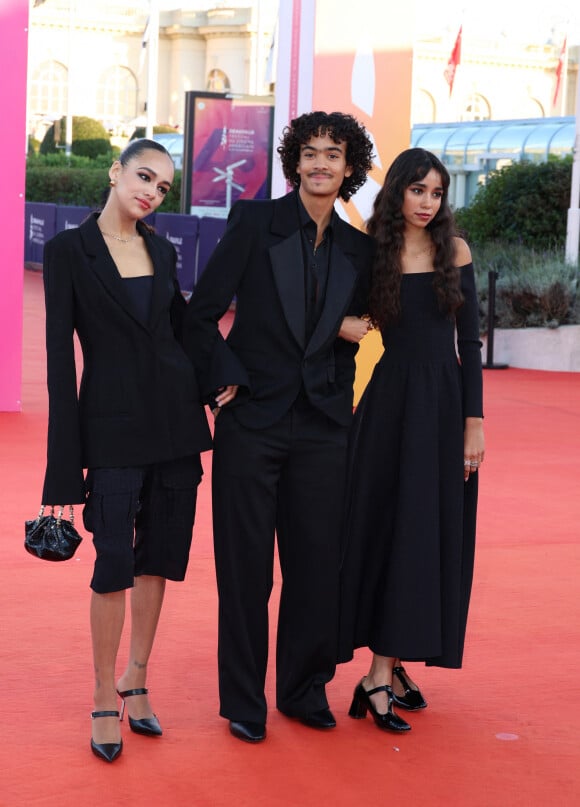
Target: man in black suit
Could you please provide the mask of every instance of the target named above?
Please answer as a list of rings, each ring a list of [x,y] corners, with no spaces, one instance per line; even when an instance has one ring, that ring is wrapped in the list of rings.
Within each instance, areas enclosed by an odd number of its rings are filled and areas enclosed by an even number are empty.
[[[324,689],[335,673],[338,597],[339,543],[348,428],[351,421],[356,350],[369,325],[359,317],[365,313],[373,246],[370,238],[341,219],[333,208],[337,197],[347,200],[362,185],[371,166],[372,144],[363,127],[349,114],[315,112],[299,116],[284,131],[279,151],[285,176],[295,189],[279,200],[239,202],[232,208],[226,230],[197,285],[188,307],[186,331],[195,344],[198,368],[206,394],[212,394],[216,422],[213,461],[213,522],[219,602],[219,635],[218,654],[221,715],[229,720],[233,736],[253,743],[265,739],[267,706],[264,691],[268,651],[268,603],[273,581],[274,536],[276,532],[283,581],[278,618],[276,700],[279,711],[317,729],[335,727]],[[226,343],[219,336],[218,322],[236,296],[236,316]]]

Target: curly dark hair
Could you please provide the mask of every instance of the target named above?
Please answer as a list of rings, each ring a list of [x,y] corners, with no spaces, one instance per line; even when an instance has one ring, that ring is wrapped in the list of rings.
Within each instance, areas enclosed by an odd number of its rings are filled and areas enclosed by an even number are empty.
[[[300,187],[300,177],[296,170],[300,159],[300,149],[313,137],[328,135],[335,143],[346,142],[346,164],[353,169],[351,176],[345,177],[338,194],[346,202],[365,183],[368,171],[372,168],[373,145],[364,127],[351,115],[338,112],[327,113],[322,111],[314,111],[300,116],[292,120],[289,126],[284,128],[277,151],[280,156],[284,175],[290,184],[295,188]]]
[[[405,223],[402,212],[405,190],[415,182],[421,181],[433,169],[440,175],[443,193],[439,210],[426,228],[430,235],[435,248],[433,285],[438,299],[439,308],[444,314],[451,315],[463,304],[459,270],[454,266],[455,248],[453,237],[458,234],[448,200],[450,178],[447,169],[435,155],[421,148],[410,148],[401,153],[390,166],[381,189],[375,198],[372,215],[367,223],[367,232],[376,239],[377,246],[373,268],[369,308],[370,319],[376,327],[381,327],[396,322],[400,316],[401,255],[404,245]]]

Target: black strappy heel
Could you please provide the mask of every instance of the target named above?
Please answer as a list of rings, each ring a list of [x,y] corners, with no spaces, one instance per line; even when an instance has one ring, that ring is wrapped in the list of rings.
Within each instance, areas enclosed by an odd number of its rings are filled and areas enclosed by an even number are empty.
[[[375,688],[368,691],[364,689],[361,681],[355,689],[352,703],[348,713],[350,717],[357,719],[362,719],[366,717],[367,712],[369,710],[377,726],[382,729],[399,732],[411,730],[411,726],[393,711],[393,697],[392,686],[384,685]],[[379,713],[370,698],[371,695],[383,691],[387,693],[388,701],[388,708],[387,712],[383,714]]]
[[[118,743],[96,743],[91,737],[91,749],[96,756],[105,761],[111,763],[120,755],[123,745],[122,740]],[[90,713],[93,720],[104,717],[120,717],[120,711],[106,710],[94,711]]]
[[[412,689],[408,680],[405,669],[401,666],[397,666],[393,668],[393,673],[398,679],[405,691],[404,695],[400,696],[393,692],[393,698],[396,705],[405,709],[412,711],[425,708],[427,707],[427,703],[422,694],[418,689]]]
[[[129,725],[131,730],[136,733],[149,736],[161,736],[163,732],[156,715],[147,718],[135,719],[129,715],[128,718]],[[125,708],[125,699],[132,696],[148,694],[148,689],[144,688],[139,688],[123,691],[117,691],[117,693],[122,699],[122,706],[119,720],[123,720]]]

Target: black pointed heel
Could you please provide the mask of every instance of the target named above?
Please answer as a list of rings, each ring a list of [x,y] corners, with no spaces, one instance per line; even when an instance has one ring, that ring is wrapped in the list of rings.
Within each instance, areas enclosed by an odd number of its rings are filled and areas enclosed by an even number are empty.
[[[118,743],[96,743],[91,737],[91,748],[94,754],[101,759],[107,762],[112,763],[121,753],[123,745],[122,740]],[[107,710],[102,711],[94,711],[90,713],[93,720],[104,717],[120,717],[119,711]]]
[[[161,736],[163,732],[159,722],[155,715],[147,718],[135,719],[129,715],[128,720],[130,728],[134,733],[150,736]],[[124,691],[116,691],[122,700],[122,704],[120,716],[120,720],[123,720],[125,708],[125,698],[137,695],[148,695],[148,689],[144,688],[138,688]]]
[[[352,703],[348,713],[351,718],[358,719],[362,719],[366,717],[367,712],[369,710],[377,726],[384,730],[389,730],[397,732],[409,731],[412,727],[393,711],[393,694],[391,686],[385,685],[366,691],[360,682],[355,689]],[[388,700],[388,709],[386,713],[382,714],[378,712],[369,697],[377,692],[386,692]]]
[[[428,704],[419,690],[412,689],[403,666],[397,666],[393,668],[393,673],[398,679],[405,691],[401,697],[393,692],[393,699],[396,705],[410,711],[426,708]]]

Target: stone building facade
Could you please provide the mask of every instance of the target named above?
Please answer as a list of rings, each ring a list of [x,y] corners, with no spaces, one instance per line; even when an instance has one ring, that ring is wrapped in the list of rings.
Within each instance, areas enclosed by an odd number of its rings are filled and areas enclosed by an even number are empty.
[[[460,62],[457,68],[451,95],[444,75],[454,42],[441,38],[417,41],[414,48],[413,74],[412,123],[435,123],[451,121],[501,120],[573,115],[574,109],[580,48],[576,46],[569,48],[563,64],[556,103],[554,97],[557,82],[556,73],[563,43],[533,44],[515,44],[503,38],[495,40],[463,37]]]
[[[73,0],[49,0],[30,9],[28,83],[28,132],[39,140],[52,121],[71,110],[73,115],[97,118],[117,137],[129,135],[136,125],[145,125],[148,93],[148,59],[149,50],[147,5]],[[192,90],[261,95],[270,92],[267,74],[273,25],[264,23],[257,6],[225,7],[221,5],[202,11],[177,10],[160,12],[157,65],[156,122],[179,127],[183,125],[185,92]]]
[[[67,113],[97,118],[120,140],[145,122],[147,98],[147,2],[136,0],[134,5],[102,0],[47,0],[31,9],[29,39],[28,105],[28,132],[39,140],[53,120]],[[448,121],[525,118],[573,114],[578,72],[578,47],[570,48],[556,104],[552,104],[561,44],[514,44],[503,38],[496,41],[465,39],[451,97],[443,74],[454,42],[441,37],[416,41],[413,60],[412,124]],[[272,93],[269,64],[272,54],[275,3],[268,4],[269,14],[264,13],[265,2],[248,0],[246,7],[222,2],[210,4],[206,10],[169,10],[160,14],[156,103],[157,121],[180,129],[183,124],[185,91],[206,90],[258,95]]]

